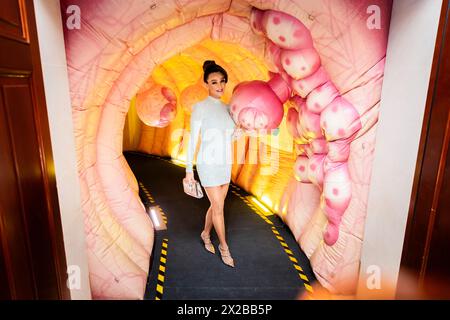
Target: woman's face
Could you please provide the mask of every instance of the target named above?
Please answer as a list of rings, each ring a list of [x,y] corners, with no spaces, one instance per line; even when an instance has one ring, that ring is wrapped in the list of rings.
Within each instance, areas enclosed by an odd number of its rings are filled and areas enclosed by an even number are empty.
[[[222,73],[218,72],[214,72],[214,73],[209,74],[207,80],[207,86],[209,91],[209,95],[215,97],[215,98],[219,98],[223,95],[225,88],[226,84],[224,75]]]

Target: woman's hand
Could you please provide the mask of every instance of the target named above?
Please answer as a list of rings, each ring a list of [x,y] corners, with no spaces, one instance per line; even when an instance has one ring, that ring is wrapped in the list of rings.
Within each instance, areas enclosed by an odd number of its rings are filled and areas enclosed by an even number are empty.
[[[193,172],[186,172],[186,175],[185,180],[190,183],[193,183],[195,181]]]

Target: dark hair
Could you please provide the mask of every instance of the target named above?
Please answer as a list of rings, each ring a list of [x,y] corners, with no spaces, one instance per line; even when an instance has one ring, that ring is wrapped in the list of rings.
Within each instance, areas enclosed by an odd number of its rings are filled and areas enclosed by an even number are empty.
[[[214,60],[205,60],[203,64],[203,70],[204,72],[203,79],[206,84],[209,74],[216,72],[219,72],[223,74],[226,84],[228,81],[228,77],[227,73],[221,66],[216,64]]]

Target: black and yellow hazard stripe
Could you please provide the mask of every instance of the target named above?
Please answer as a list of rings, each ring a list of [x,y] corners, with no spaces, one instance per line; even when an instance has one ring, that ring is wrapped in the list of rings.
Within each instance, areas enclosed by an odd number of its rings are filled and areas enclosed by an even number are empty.
[[[158,271],[157,279],[156,288],[155,300],[162,300],[165,276],[166,267],[167,261],[168,239],[164,238],[162,242],[162,246],[160,256]],[[152,196],[143,183],[139,182],[139,185],[145,194],[148,201],[159,209],[164,222],[167,226],[167,217],[160,206],[156,204]]]
[[[231,190],[231,192],[240,198],[245,203],[268,224],[273,225],[273,224],[259,208],[252,203],[249,199],[249,197],[242,196],[242,195],[234,190]]]
[[[239,190],[241,189],[237,186],[233,184],[230,184],[231,187],[237,190]]]
[[[147,200],[151,203],[149,204],[155,204],[155,201],[148,190],[146,188],[140,181],[139,184],[141,188],[146,196]],[[165,224],[167,225],[168,222],[167,217],[163,210],[162,209],[159,205],[154,205],[159,208],[161,215]]]
[[[167,217],[162,208],[158,205],[155,206],[158,207],[160,211],[162,217],[165,224],[167,225],[168,222]]]
[[[146,197],[151,204],[155,203],[155,202],[149,191],[147,189],[140,181],[139,184],[139,185],[146,196]]]
[[[288,256],[304,285],[304,286],[308,293],[308,295],[313,293],[313,289],[310,283],[308,278],[304,272],[298,261],[295,257],[293,253],[289,248],[286,242],[274,226],[272,226],[272,231],[282,246],[285,252]]]
[[[163,292],[165,276],[167,260],[168,240],[167,238],[163,238],[162,245],[160,257],[160,261],[158,271],[156,290],[155,300],[162,300],[163,296]]]

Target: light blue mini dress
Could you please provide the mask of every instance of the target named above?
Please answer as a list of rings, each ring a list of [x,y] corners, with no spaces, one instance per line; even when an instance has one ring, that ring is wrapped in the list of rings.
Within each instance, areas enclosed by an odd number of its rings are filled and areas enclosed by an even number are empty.
[[[232,143],[235,124],[230,113],[229,106],[224,103],[219,99],[209,96],[207,98],[194,104],[192,111],[190,122],[191,132],[187,153],[186,172],[193,172],[193,160],[199,136],[201,137],[200,147],[197,156],[196,166],[202,187],[219,186],[230,182],[233,155],[232,154]]]

